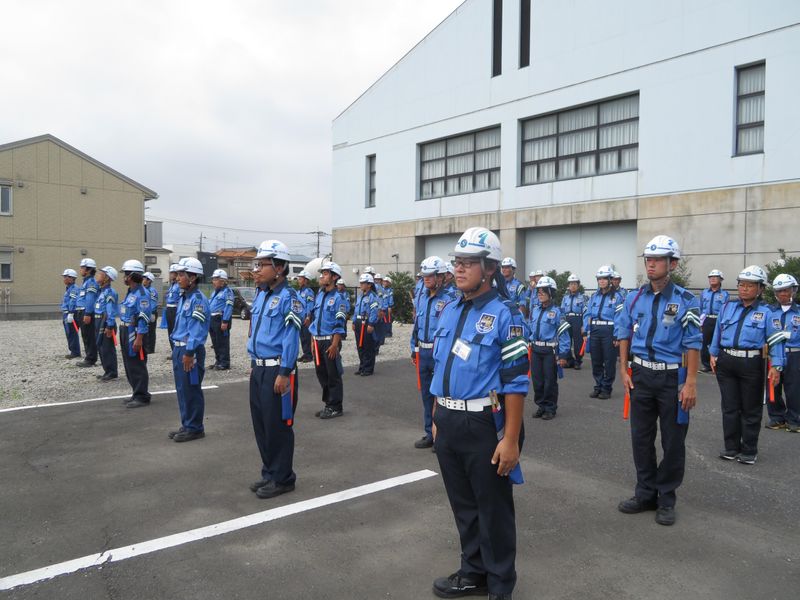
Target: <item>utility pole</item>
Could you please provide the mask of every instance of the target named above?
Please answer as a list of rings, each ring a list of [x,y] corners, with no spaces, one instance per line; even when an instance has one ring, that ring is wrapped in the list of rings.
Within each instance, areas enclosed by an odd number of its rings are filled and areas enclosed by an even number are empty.
[[[316,250],[316,257],[319,258],[320,256],[320,238],[325,236],[329,236],[331,235],[318,229],[316,231],[308,232],[309,235],[317,235]]]
[[[201,232],[200,236],[199,245],[199,251],[202,252],[203,250],[203,238],[204,236],[202,232]]]

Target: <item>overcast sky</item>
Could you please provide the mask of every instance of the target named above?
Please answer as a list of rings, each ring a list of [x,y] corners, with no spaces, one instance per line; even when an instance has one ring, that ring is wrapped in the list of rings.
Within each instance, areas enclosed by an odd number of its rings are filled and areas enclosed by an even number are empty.
[[[0,144],[50,133],[159,193],[160,198],[149,203],[148,218],[164,218],[165,243],[196,243],[202,230],[212,246],[223,244],[223,230],[170,223],[167,219],[230,227],[224,237],[228,246],[254,244],[271,236],[284,240],[297,252],[314,255],[316,237],[285,232],[330,231],[331,121],[463,1],[459,0],[203,0],[6,0],[3,4],[3,32],[0,38],[3,72],[3,117],[0,121]],[[330,238],[322,239],[323,250],[330,250]],[[261,230],[252,234],[232,228]]]

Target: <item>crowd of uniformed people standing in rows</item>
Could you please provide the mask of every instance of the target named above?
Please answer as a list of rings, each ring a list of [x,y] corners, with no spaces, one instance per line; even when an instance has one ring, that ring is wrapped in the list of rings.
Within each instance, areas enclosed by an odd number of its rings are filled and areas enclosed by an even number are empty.
[[[536,419],[552,420],[558,412],[558,380],[567,368],[580,369],[585,353],[590,353],[594,385],[588,397],[608,400],[618,376],[623,388],[625,417],[630,419],[635,480],[634,495],[617,506],[627,514],[653,510],[657,524],[673,525],[677,490],[683,480],[689,415],[695,404],[697,372],[715,372],[721,393],[724,446],[719,458],[755,464],[764,398],[769,398],[767,428],[800,432],[800,307],[794,302],[798,284],[792,275],[781,274],[771,283],[779,303],[770,307],[761,298],[768,283],[765,271],[755,264],[739,272],[735,301],[721,288],[723,273],[714,269],[699,299],[669,279],[682,257],[676,241],[659,235],[645,246],[643,255],[647,284],[626,292],[619,274],[606,264],[596,271],[597,291],[588,298],[577,275],[569,275],[567,291],[558,303],[556,282],[539,270],[530,272],[528,286],[516,279],[516,260],[503,256],[498,238],[488,229],[473,226],[462,235],[447,261],[433,255],[422,261],[413,295],[414,313],[410,349],[421,397],[423,435],[413,446],[435,451],[461,542],[460,567],[454,574],[434,580],[433,593],[446,598],[485,594],[494,599],[510,599],[516,580],[516,538],[512,484],[523,483],[518,457],[524,440],[523,403],[532,383]],[[262,466],[250,488],[259,498],[271,498],[295,489],[293,417],[297,403],[297,362],[313,362],[322,393],[321,420],[344,414],[341,348],[350,328],[360,361],[355,375],[372,376],[378,351],[391,331],[393,300],[391,281],[367,267],[359,278],[360,291],[353,306],[336,262],[322,264],[317,293],[309,287],[310,273],[300,273],[298,291],[288,285],[289,249],[279,240],[266,240],[258,249],[253,271],[257,292],[252,305],[247,346],[251,361],[250,392],[251,417]],[[105,381],[117,378],[117,330],[125,372],[133,392],[125,405],[134,408],[149,404],[147,355],[154,351],[159,296],[148,283],[154,279],[137,260],[126,261],[121,270],[128,291],[121,303],[110,285],[120,274],[111,265],[98,270],[92,258],[80,264],[81,288],[75,270],[64,270],[63,322],[71,358],[80,357],[79,332],[85,346],[81,366],[94,366],[99,355]],[[168,434],[176,443],[203,438],[205,343],[210,332],[216,359],[209,368],[230,369],[229,341],[233,303],[225,271],[214,271],[211,301],[197,289],[204,272],[198,259],[187,258],[172,266],[161,327],[167,329],[182,425]],[[655,445],[658,426],[664,457],[657,463]]]

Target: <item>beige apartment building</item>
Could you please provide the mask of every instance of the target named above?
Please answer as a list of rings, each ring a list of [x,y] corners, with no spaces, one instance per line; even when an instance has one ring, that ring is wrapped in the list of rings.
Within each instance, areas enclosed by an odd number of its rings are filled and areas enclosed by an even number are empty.
[[[0,315],[51,313],[59,308],[64,289],[61,274],[65,268],[77,269],[81,259],[89,256],[101,267],[107,264],[119,268],[125,259],[133,258],[142,259],[144,254],[144,202],[158,198],[157,193],[55,137],[47,134],[36,137],[0,145]],[[114,288],[122,292],[123,284],[119,280]]]

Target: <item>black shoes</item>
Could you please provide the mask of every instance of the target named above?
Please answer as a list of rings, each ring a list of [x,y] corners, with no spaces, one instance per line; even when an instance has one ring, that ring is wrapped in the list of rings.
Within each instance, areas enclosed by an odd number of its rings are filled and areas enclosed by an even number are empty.
[[[105,374],[100,377],[101,381],[106,382],[111,381],[118,378],[118,375]]]
[[[262,487],[268,484],[272,480],[265,479],[261,479],[257,481],[250,484],[249,487],[250,491],[254,492],[255,493]]]
[[[76,355],[68,354],[63,357],[65,358],[69,360],[82,357],[80,356],[82,355]]]
[[[659,507],[656,511],[655,520],[658,524],[666,526],[670,526],[674,524],[676,519],[674,507]]]
[[[597,398],[602,400],[609,399],[610,397],[610,393],[606,392],[600,392],[597,397]]]
[[[741,454],[737,457],[737,461],[742,464],[753,465],[755,464],[757,459],[757,455],[753,454]]]
[[[626,514],[636,514],[647,511],[653,511],[658,509],[658,504],[654,501],[645,501],[635,496],[627,500],[621,501],[618,506],[619,511]]]
[[[221,366],[217,365],[216,364],[215,369],[221,371],[228,370],[231,368],[228,366]]]
[[[537,419],[543,417],[546,411],[542,408],[538,408],[536,412],[533,414],[533,418]]]
[[[183,433],[187,430],[183,427],[181,427],[177,430],[173,430],[168,433],[168,438],[173,440],[175,436],[181,433]]]
[[[485,577],[464,576],[456,572],[448,577],[436,579],[433,584],[433,593],[437,596],[443,598],[456,598],[468,596],[484,596],[488,594],[488,590]]]
[[[313,361],[313,358],[311,357],[306,357],[304,356],[297,360],[297,362],[304,363],[308,363]]]
[[[185,430],[185,431],[176,433],[173,437],[173,441],[179,443],[192,441],[197,439],[201,439],[205,437],[204,431],[193,431]]]
[[[433,447],[433,439],[427,436],[423,436],[420,440],[418,440],[414,443],[414,447],[418,449],[425,449]]]
[[[273,481],[269,481],[264,485],[256,490],[256,494],[258,498],[265,499],[273,498],[282,494],[290,492],[295,489],[295,484],[293,483],[285,485],[277,484]]]
[[[319,415],[319,419],[330,419],[342,416],[343,414],[343,410],[336,410],[329,408],[331,407],[327,407],[321,411]]]
[[[719,458],[726,460],[735,460],[740,455],[739,451],[733,450],[724,450],[719,454]]]
[[[151,403],[148,401],[147,402],[137,399],[132,399],[125,403],[126,408],[132,409],[147,406]]]
[[[96,363],[91,363],[84,360],[81,361],[75,364],[75,366],[83,368],[87,368],[94,367]]]
[[[541,416],[542,420],[546,421],[554,419],[556,415],[554,412],[546,412]]]
[[[363,373],[359,370],[358,370],[353,373],[353,374],[357,376],[361,376],[362,374]]]
[[[770,420],[765,426],[765,428],[773,430],[780,430],[788,428],[785,422],[781,422],[774,420]]]
[[[591,398],[598,398],[600,394],[600,391],[596,389],[589,394],[590,399]]]

